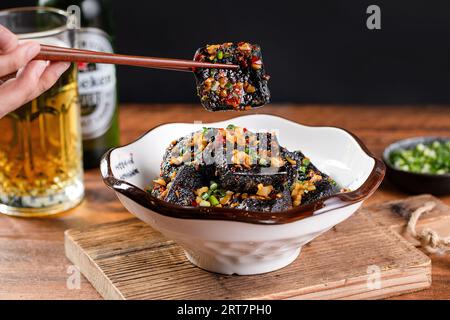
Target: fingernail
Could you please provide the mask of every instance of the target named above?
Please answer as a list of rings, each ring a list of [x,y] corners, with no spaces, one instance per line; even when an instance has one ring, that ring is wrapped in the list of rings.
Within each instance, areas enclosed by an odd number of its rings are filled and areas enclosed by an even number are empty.
[[[39,43],[34,42],[30,42],[26,51],[26,56],[28,60],[30,60],[34,58],[40,51],[40,47]]]
[[[69,62],[59,62],[56,68],[56,74],[57,72],[59,76],[61,75],[70,67],[71,63]]]
[[[36,67],[35,71],[37,76],[40,77],[44,71],[46,69],[47,65],[46,61],[36,61]]]

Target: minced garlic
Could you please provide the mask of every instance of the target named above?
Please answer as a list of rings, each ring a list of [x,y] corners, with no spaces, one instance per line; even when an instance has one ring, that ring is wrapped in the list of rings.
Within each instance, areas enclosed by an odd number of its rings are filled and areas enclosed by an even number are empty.
[[[200,197],[201,195],[209,190],[209,188],[205,186],[205,187],[200,188],[195,191],[195,194]]]
[[[155,183],[162,186],[166,186],[166,184],[165,180],[161,179],[163,178],[159,178],[155,180],[152,181]]]
[[[258,188],[256,195],[263,197],[269,197],[270,194],[273,190],[274,189],[272,185],[265,186],[262,184],[258,184],[257,188]]]

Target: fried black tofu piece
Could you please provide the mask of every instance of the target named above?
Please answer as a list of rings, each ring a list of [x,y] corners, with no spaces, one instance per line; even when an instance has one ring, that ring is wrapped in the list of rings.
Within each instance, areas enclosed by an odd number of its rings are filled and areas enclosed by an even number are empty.
[[[283,157],[289,165],[287,166],[288,178],[289,180],[288,185],[294,187],[297,182],[303,183],[307,186],[314,186],[314,190],[307,190],[302,194],[301,201],[301,205],[311,203],[324,197],[338,193],[339,189],[335,181],[315,167],[312,162],[299,151],[291,152],[282,147],[282,152]]]
[[[281,193],[283,197],[279,198],[266,200],[251,198],[244,199],[237,207],[237,209],[241,209],[250,211],[271,212],[279,212],[287,210],[292,208],[292,203],[290,193],[287,189]]]
[[[270,92],[268,86],[268,81],[270,77],[266,74],[262,58],[261,50],[258,45],[245,42],[216,44],[199,48],[195,55],[194,60],[202,62],[232,64],[238,65],[239,69],[196,69],[194,73],[195,75],[197,87],[197,93],[205,109],[209,111],[228,111],[226,110],[239,111],[248,110],[259,107],[270,102]]]
[[[281,212],[292,208],[292,200],[290,192],[288,188],[284,188],[282,192],[282,197],[276,199],[271,209],[271,212]]]
[[[328,178],[329,177],[322,173],[324,177],[321,181],[316,182],[315,185],[316,190],[307,193],[303,195],[302,201],[301,204],[303,205],[307,204],[312,203],[322,198],[335,194],[339,192],[339,188],[328,179]]]
[[[274,200],[264,200],[254,199],[248,198],[250,199],[245,199],[235,208],[238,209],[250,211],[265,212],[271,212],[273,204],[274,204]]]
[[[292,185],[296,180],[301,179],[304,173],[306,179],[307,166],[304,166],[303,163],[304,159],[306,158],[303,153],[299,151],[295,151],[291,152],[286,149],[282,147],[281,150],[282,158],[287,162],[286,168],[288,179],[289,185]]]
[[[178,171],[175,178],[169,187],[168,192],[164,200],[171,203],[177,204],[183,206],[191,206],[195,199],[195,195],[194,191],[199,188],[205,183],[201,174],[194,166],[188,165],[183,165]]]
[[[278,189],[285,183],[288,179],[285,163],[282,159],[278,141],[274,135],[268,132],[255,134],[247,131],[245,134],[246,144],[240,147],[236,142],[237,146],[227,140],[225,148],[221,158],[216,157],[216,175],[220,183],[225,189],[240,192],[247,192],[249,193],[256,192],[258,184],[271,185]]]
[[[194,165],[205,174],[210,174],[214,171],[211,167],[215,159],[211,159],[210,154],[214,155],[212,141],[213,143],[218,129],[214,128],[205,128],[205,129],[198,131],[192,133],[172,142],[165,152],[161,166],[161,176],[166,182],[170,182],[180,166],[189,164]],[[204,140],[206,145],[205,149],[200,149],[201,140]]]
[[[178,162],[178,161],[183,159],[176,159],[181,156],[182,156],[184,151],[187,147],[191,135],[189,135],[178,139],[172,142],[165,152],[163,157],[163,161],[161,163],[161,176],[167,183],[171,181],[174,175],[182,163],[182,161]],[[174,162],[177,161],[177,163]]]
[[[225,166],[216,167],[216,174],[221,185],[221,186],[227,190],[234,190],[237,192],[247,192],[252,193],[256,191],[259,184],[268,185],[273,185],[278,186],[283,184],[287,179],[286,172],[275,172],[273,171],[261,172],[261,168],[256,167],[249,170],[245,170],[236,169],[236,166],[232,165],[223,165]],[[271,168],[267,169],[271,171]]]

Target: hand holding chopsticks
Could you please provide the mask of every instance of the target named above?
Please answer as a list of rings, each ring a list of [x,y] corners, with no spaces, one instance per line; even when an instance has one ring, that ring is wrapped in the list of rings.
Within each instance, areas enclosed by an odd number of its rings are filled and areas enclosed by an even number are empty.
[[[15,35],[1,25],[0,26],[0,118],[29,101],[35,98],[54,85],[60,76],[66,71],[70,64],[63,62],[53,63],[49,65],[44,61],[32,61],[36,55],[40,52],[41,48],[39,44],[35,42],[28,42],[20,43]],[[8,81],[8,84],[2,82]],[[14,79],[11,81],[7,80]]]

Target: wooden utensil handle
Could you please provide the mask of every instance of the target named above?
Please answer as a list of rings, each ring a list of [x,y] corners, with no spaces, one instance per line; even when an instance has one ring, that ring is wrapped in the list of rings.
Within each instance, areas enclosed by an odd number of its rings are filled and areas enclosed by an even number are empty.
[[[77,49],[43,46],[41,52],[35,59],[41,60],[58,61],[83,62],[94,63],[103,63],[135,66],[160,69],[167,69],[181,71],[192,71],[196,68],[214,68],[237,69],[237,65],[218,63],[213,63],[201,62],[189,60],[151,57],[135,56],[89,51]]]

